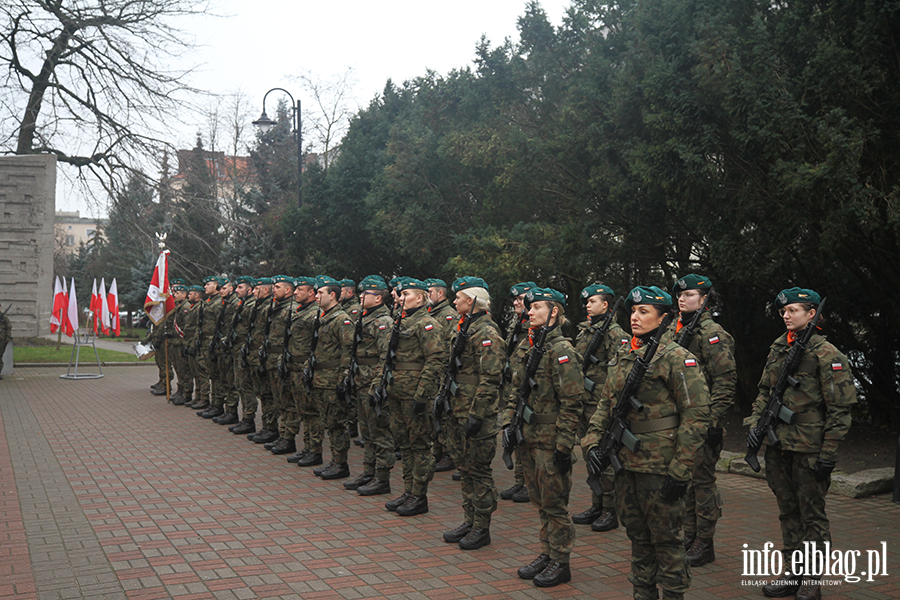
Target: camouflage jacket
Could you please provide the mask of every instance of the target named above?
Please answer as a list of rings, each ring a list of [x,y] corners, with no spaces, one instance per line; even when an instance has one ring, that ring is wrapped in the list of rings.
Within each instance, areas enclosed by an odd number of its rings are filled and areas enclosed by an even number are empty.
[[[196,343],[199,327],[199,312],[202,301],[190,302],[185,300],[178,311],[175,322],[177,326],[183,333],[182,341],[185,346],[191,346]]]
[[[184,319],[183,312],[185,305],[189,305],[186,299],[184,300],[176,300],[172,324],[170,330],[173,334],[170,339],[170,346],[176,347],[180,347],[184,345],[183,332],[184,334],[183,326],[182,324]]]
[[[517,335],[516,326],[520,319],[520,315],[513,313],[513,318],[509,321],[508,334],[506,340],[506,350],[510,358],[526,335],[527,335],[529,322],[526,314],[524,319],[520,325],[520,330]],[[511,365],[508,360],[504,365],[504,385],[508,382],[511,375]]]
[[[314,300],[304,304],[295,305],[291,319],[291,331],[288,349],[291,358],[287,368],[292,371],[302,371],[307,365],[309,359],[313,337],[315,320],[318,309]]]
[[[319,317],[318,342],[316,348],[316,366],[313,382],[314,388],[335,390],[349,372],[351,349],[354,331],[354,323],[340,305],[336,305]]]
[[[376,308],[363,314],[363,319],[361,337],[357,349],[357,359],[359,366],[359,373],[356,377],[356,385],[359,390],[366,393],[370,387],[379,364],[383,361],[389,342],[393,322],[391,318],[389,309],[383,304]]]
[[[451,401],[454,417],[464,419],[471,415],[486,421],[491,420],[495,422],[499,408],[502,369],[506,358],[504,341],[497,325],[485,311],[474,315],[468,330],[469,337],[462,351],[461,362],[457,375],[456,382],[459,388],[457,394]],[[451,340],[451,350],[456,341],[458,332],[456,327]]]
[[[453,306],[448,300],[443,300],[437,304],[428,307],[428,312],[432,318],[436,320],[442,327],[445,338],[448,342],[453,337],[455,337],[456,326],[459,319],[459,314]]]
[[[240,299],[236,293],[232,293],[223,299],[222,308],[223,313],[219,330],[220,347],[223,353],[230,354],[232,349],[229,344],[234,316],[240,303]]]
[[[691,353],[673,342],[659,346],[635,396],[645,407],[641,413],[630,412],[628,421],[632,424],[677,416],[678,425],[662,430],[635,434],[640,441],[639,453],[635,454],[623,445],[618,455],[626,470],[671,476],[680,481],[690,480],[695,454],[705,441],[710,418],[709,395],[705,379],[696,359]],[[607,427],[612,409],[618,401],[620,392],[638,357],[629,347],[617,355],[609,365],[608,377],[601,394],[600,402],[581,445],[587,450],[596,445]]]
[[[585,410],[595,407],[599,400],[601,392],[607,378],[608,365],[615,357],[619,351],[630,343],[630,336],[614,321],[593,354],[597,362],[593,362],[589,357],[584,355],[587,348],[596,331],[601,329],[605,315],[592,325],[590,320],[579,323],[575,347],[578,352],[583,358],[584,388],[585,386],[584,397]]]
[[[234,356],[239,355],[246,342],[247,335],[249,328],[250,320],[253,315],[256,300],[251,294],[243,298],[238,298],[236,304],[235,313],[229,325],[229,330],[228,334],[231,344],[231,350]]]
[[[292,315],[294,303],[292,295],[280,301],[276,301],[273,305],[269,313],[268,338],[267,344],[268,350],[268,356],[266,362],[266,368],[269,370],[276,368],[283,353],[284,348],[286,328],[289,326],[289,320]]]
[[[0,344],[5,344],[9,342],[12,338],[12,328],[11,323],[7,315],[3,315],[0,319]]]
[[[816,453],[824,460],[836,460],[838,444],[846,436],[851,424],[851,406],[857,402],[855,383],[846,357],[822,335],[814,334],[794,376],[801,384],[796,388],[789,386],[784,394],[783,401],[786,407],[798,414],[820,411],[824,416],[824,421],[789,425],[779,420],[776,425],[775,432],[785,450],[807,453]],[[749,423],[755,426],[768,401],[771,389],[776,383],[790,348],[785,333],[776,340],[771,347],[762,376],[758,385],[759,391]]]
[[[531,393],[528,404],[536,415],[543,415],[546,420],[555,415],[555,422],[523,424],[524,446],[570,453],[575,443],[579,417],[583,409],[583,393],[582,358],[557,326],[548,333],[545,343],[546,351],[539,365],[535,378],[538,385]],[[531,349],[530,337],[526,335],[511,357],[512,381],[505,391],[506,403],[502,425],[507,426],[512,419],[518,400],[519,389],[525,374],[527,359]]]
[[[341,309],[355,322],[355,321],[359,314],[361,309],[360,304],[357,298],[354,297],[341,302]]]
[[[212,296],[201,303],[201,318],[199,334],[202,352],[208,352],[210,343],[214,340],[220,312],[223,310],[224,300],[219,296]]]
[[[260,366],[260,361],[259,354],[260,350],[266,347],[267,336],[270,323],[269,315],[272,309],[274,299],[270,296],[256,301],[255,310],[255,319],[251,324],[249,334],[248,362],[253,366]]]
[[[431,402],[439,391],[446,362],[447,350],[440,324],[422,307],[403,317],[401,325],[397,354],[397,364],[415,364],[423,366],[421,370],[396,368],[393,372],[394,378],[388,393],[398,393],[407,398],[412,397],[418,402]],[[373,375],[372,390],[379,384],[384,362],[378,365]]]
[[[736,366],[734,355],[734,339],[715,321],[707,310],[701,317],[695,334],[688,342],[686,349],[692,353],[699,362],[705,377],[710,395],[711,426],[720,427],[729,408],[733,405],[737,379]],[[663,342],[676,341],[680,328],[680,319],[673,322],[663,337]]]

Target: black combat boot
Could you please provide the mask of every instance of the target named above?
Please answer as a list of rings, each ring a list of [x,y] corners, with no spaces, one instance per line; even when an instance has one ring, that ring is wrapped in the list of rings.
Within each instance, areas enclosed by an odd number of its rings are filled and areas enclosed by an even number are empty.
[[[300,450],[286,459],[288,463],[296,464],[308,454],[308,452],[305,448]]]
[[[397,514],[401,516],[413,516],[427,513],[429,510],[427,496],[423,494],[421,495],[417,495],[411,494],[404,504],[396,508]]]
[[[300,467],[306,467],[318,465],[321,465],[323,461],[322,454],[320,453],[307,452],[307,454],[302,458],[298,460],[297,465]]]
[[[296,452],[296,443],[294,439],[281,438],[281,441],[271,448],[271,452],[276,455],[290,454]]]
[[[521,484],[515,483],[514,485],[507,489],[500,492],[500,498],[506,500],[512,499],[513,495],[519,492],[524,486]]]
[[[230,426],[229,430],[235,435],[248,434],[252,434],[256,432],[256,428],[255,421],[251,420],[244,419],[240,423],[236,424],[232,429]]]
[[[618,528],[619,523],[615,509],[609,508],[604,508],[601,515],[591,526],[592,531],[599,532],[606,532]]]
[[[452,470],[456,468],[455,463],[449,453],[445,452],[439,461],[435,464],[435,472],[444,472]]]
[[[267,430],[263,429],[253,437],[252,441],[257,444],[263,444],[271,442],[277,440],[279,437],[279,432],[272,430]]]
[[[213,419],[213,421],[221,425],[229,425],[236,424],[240,421],[236,412],[228,412],[218,417]]]
[[[536,587],[553,587],[560,584],[569,582],[571,579],[570,567],[568,562],[564,563],[555,561],[551,561],[541,573],[535,576],[533,582]]]
[[[321,476],[323,472],[329,469],[334,465],[334,461],[333,460],[327,464],[313,469],[313,474],[316,476]]]
[[[471,523],[465,522],[453,529],[443,533],[443,540],[448,543],[458,543],[471,531],[473,527]]]
[[[224,411],[223,407],[219,406],[213,406],[208,409],[199,415],[205,419],[211,419],[223,415]]]
[[[363,473],[351,480],[343,483],[344,488],[348,490],[356,490],[360,487],[370,482],[374,477],[374,473]]]
[[[685,532],[683,539],[683,546],[686,551],[692,546],[696,537],[696,532]]]
[[[517,573],[520,578],[528,580],[534,579],[539,574],[550,564],[550,557],[546,554],[541,554],[529,564],[518,569]]]
[[[409,499],[412,494],[406,490],[402,495],[396,498],[385,503],[385,508],[389,511],[395,512],[398,507],[402,505]]]
[[[349,467],[347,462],[340,462],[342,463],[333,462],[331,467],[322,472],[319,476],[324,480],[331,480],[349,477],[350,475]]]
[[[358,488],[357,489],[358,494],[362,496],[371,496],[391,493],[391,489],[389,480],[381,480],[374,478],[368,483]]]
[[[525,503],[530,502],[530,498],[527,486],[522,486],[520,490],[513,494],[511,499],[517,503]]]
[[[686,555],[689,562],[692,567],[700,567],[715,561],[714,543],[712,538],[703,538],[697,537],[690,548],[688,550]]]
[[[602,512],[602,505],[593,505],[585,510],[572,516],[573,523],[578,524],[591,524],[601,516]]]
[[[490,545],[491,541],[490,533],[488,528],[472,528],[465,537],[460,540],[458,544],[461,550],[475,550],[487,545]]]

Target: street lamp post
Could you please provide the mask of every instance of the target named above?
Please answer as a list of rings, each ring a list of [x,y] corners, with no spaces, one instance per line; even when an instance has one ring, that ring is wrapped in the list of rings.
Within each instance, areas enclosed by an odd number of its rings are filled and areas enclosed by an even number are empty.
[[[263,133],[267,132],[278,123],[268,117],[265,108],[266,99],[269,94],[274,91],[280,91],[285,93],[291,99],[294,121],[294,132],[297,142],[297,164],[298,186],[298,206],[302,207],[303,203],[302,198],[302,141],[301,118],[301,104],[299,100],[295,101],[292,95],[283,88],[272,88],[264,95],[262,116],[251,124],[257,125]]]

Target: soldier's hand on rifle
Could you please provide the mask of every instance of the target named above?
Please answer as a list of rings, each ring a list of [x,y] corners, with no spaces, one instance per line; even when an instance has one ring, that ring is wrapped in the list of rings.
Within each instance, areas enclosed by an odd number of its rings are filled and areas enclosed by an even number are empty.
[[[660,494],[662,501],[671,504],[682,498],[686,492],[690,481],[679,481],[675,479],[670,475],[667,475],[664,483],[661,489]]]
[[[587,457],[587,469],[589,474],[598,476],[602,473],[603,467],[600,450],[597,445],[589,450]]]
[[[572,469],[572,457],[571,453],[566,453],[558,450],[554,450],[554,461],[562,474],[569,473]]]
[[[836,464],[835,461],[825,460],[821,458],[817,458],[813,469],[815,474],[815,478],[817,482],[825,481],[830,475],[834,469]]]
[[[427,402],[420,402],[415,399],[413,409],[413,414],[417,416],[420,415],[425,414]]]
[[[375,407],[376,403],[376,400],[374,395],[370,394],[368,397],[368,402],[371,407]]]
[[[481,430],[483,423],[483,419],[472,415],[470,415],[467,420],[464,432],[467,439],[471,439]]]
[[[712,448],[716,448],[722,444],[723,440],[723,428],[718,428],[710,426],[707,431],[705,443]]]
[[[748,435],[747,444],[748,448],[754,449],[755,448],[757,449],[761,446],[762,438],[761,432],[755,427],[751,427]]]

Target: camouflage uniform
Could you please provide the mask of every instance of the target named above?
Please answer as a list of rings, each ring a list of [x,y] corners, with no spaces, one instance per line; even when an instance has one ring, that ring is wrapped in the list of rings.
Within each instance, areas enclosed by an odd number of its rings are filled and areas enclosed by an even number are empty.
[[[857,400],[853,377],[846,357],[822,335],[814,334],[794,376],[801,384],[796,388],[789,386],[782,397],[785,406],[796,413],[798,422],[790,425],[778,420],[774,430],[782,445],[777,449],[767,445],[765,454],[766,479],[776,498],[779,508],[784,550],[790,552],[801,548],[804,541],[831,542],[830,525],[825,510],[825,496],[830,485],[830,476],[819,482],[815,481],[814,465],[817,459],[836,461],[838,444],[845,436],[851,426],[851,407]],[[771,347],[759,385],[759,392],[749,421],[754,427],[763,412],[790,349],[785,334],[777,339]]]
[[[199,320],[200,312],[203,301],[199,300],[194,302],[186,301],[178,318],[178,323],[184,334],[183,341],[183,353],[186,359],[191,377],[188,380],[189,388],[185,392],[186,399],[193,395],[194,400],[199,399],[201,387],[200,383],[201,371],[198,360],[197,342],[199,330]]]
[[[582,399],[584,388],[580,356],[557,325],[547,334],[545,342],[546,353],[541,360],[535,376],[538,386],[531,393],[528,404],[535,414],[532,424],[523,424],[524,441],[519,447],[518,457],[522,463],[531,503],[538,509],[541,525],[539,536],[541,544],[541,554],[549,555],[551,561],[567,564],[575,542],[575,529],[568,514],[568,503],[572,482],[572,471],[561,472],[554,458],[555,450],[570,454],[575,444],[579,418],[582,412]],[[531,346],[529,337],[525,337],[511,357],[512,380],[506,392],[506,408],[503,421],[504,426],[508,426],[513,417]]]
[[[594,324],[589,320],[579,324],[575,347],[578,353],[583,356],[584,387],[583,402],[583,410],[580,416],[577,435],[579,440],[586,434],[590,420],[596,411],[600,396],[607,378],[608,366],[622,348],[630,343],[630,336],[614,321],[593,354],[596,363],[584,354],[595,332],[601,328],[606,315],[596,317]],[[613,468],[609,466],[600,477],[600,483],[603,490],[603,498],[599,497],[592,491],[592,506],[597,507],[603,506],[612,509],[616,506]],[[586,459],[586,450],[582,446],[582,453]]]
[[[173,367],[170,353],[170,359],[167,372],[166,365],[165,349],[166,331],[166,325],[172,326],[167,319],[157,325],[153,324],[144,342],[150,342],[156,350],[154,357],[155,363],[158,369],[159,382],[165,385],[166,377],[167,373],[170,383],[173,376]]]
[[[456,396],[451,399],[452,414],[444,419],[448,449],[461,473],[462,505],[466,522],[476,529],[486,529],[490,527],[492,513],[497,509],[498,494],[493,479],[491,464],[496,452],[497,442],[501,376],[505,358],[505,344],[498,327],[486,312],[481,312],[473,315],[468,331],[469,336],[461,355],[461,363],[456,378],[458,389]],[[470,416],[483,420],[481,428],[471,439],[466,437],[465,432],[467,421]],[[455,334],[451,346],[455,343]]]
[[[232,293],[222,299],[220,323],[217,333],[218,337],[216,375],[217,383],[216,387],[217,397],[213,405],[222,407],[224,412],[231,412],[231,408],[236,408],[237,398],[234,382],[234,357],[228,345],[233,319],[239,304],[239,299],[236,293]]]
[[[235,353],[236,361],[235,384],[240,396],[241,410],[241,420],[249,422],[254,421],[258,403],[256,395],[255,376],[255,368],[252,363],[251,345],[253,331],[256,324],[258,314],[265,301],[259,301],[251,294],[246,298],[241,316],[235,331]]]
[[[260,353],[265,351],[268,333],[271,322],[269,316],[274,303],[272,296],[257,300],[255,308],[255,319],[252,323],[249,339],[248,361],[250,365],[251,377],[255,394],[262,412],[262,425],[264,431],[277,431],[277,415],[274,411],[274,401],[265,362],[261,360]],[[242,419],[250,421],[255,418],[258,403],[254,402],[248,406],[244,406]]]
[[[185,311],[189,309],[190,305],[186,299],[175,301],[175,308],[172,325],[173,335],[169,340],[169,359],[177,376],[178,390],[185,398],[190,398],[193,391],[193,378],[187,358],[183,353],[185,346],[183,335],[183,322],[186,316]]]
[[[251,295],[241,298],[234,293],[234,303],[229,315],[226,319],[225,346],[226,349],[224,353],[227,364],[226,368],[230,369],[231,392],[227,395],[224,407],[226,414],[236,414],[238,410],[238,402],[244,402],[245,394],[252,394],[252,389],[249,384],[248,373],[241,365],[241,351],[246,337],[248,326],[248,318],[256,301]]]
[[[277,367],[282,358],[285,341],[285,334],[290,325],[288,320],[292,317],[294,302],[292,295],[273,304],[269,316],[270,321],[267,341],[268,351],[266,365],[272,397],[269,404],[262,407],[264,424],[268,419],[270,427],[263,427],[268,430],[280,432],[279,419],[283,410],[287,410],[287,406],[294,403],[293,397],[281,376]]]
[[[509,330],[509,334],[506,340],[506,346],[507,350],[510,354],[510,362],[504,367],[507,378],[511,377],[511,362],[512,358],[511,354],[517,349],[528,329],[528,320],[527,313],[523,312],[522,316],[514,314]],[[514,452],[515,463],[514,470],[514,485],[525,486],[524,470],[522,463],[519,457],[519,449]],[[508,380],[503,383],[501,394],[504,399],[510,387]],[[520,332],[516,336],[515,324],[518,320],[520,323]]]
[[[301,373],[309,361],[317,308],[314,301],[295,306],[291,319],[291,331],[288,348],[291,360],[287,366],[289,379],[287,383],[286,396],[281,416],[280,438],[294,440],[303,423],[303,440],[305,450],[321,454],[322,431],[317,408],[307,390]],[[311,442],[318,439],[317,450],[313,450]]]
[[[218,361],[219,345],[217,330],[219,316],[223,309],[223,299],[217,294],[204,301],[202,309],[202,320],[199,334],[200,342],[200,351],[198,355],[198,361],[202,363],[202,368],[205,374],[201,388],[202,398],[209,400],[212,406],[221,406],[224,402],[221,392],[221,383],[219,379]]]
[[[426,403],[430,410],[432,400],[438,393],[446,357],[446,348],[439,323],[432,318],[424,308],[406,310],[402,321],[393,382],[388,390],[391,419],[391,429],[395,442],[402,452],[403,477],[405,490],[415,496],[427,495],[428,485],[434,475],[435,460],[431,450],[433,427],[429,409],[419,415],[414,414],[414,402]],[[383,364],[379,364],[373,378],[371,394],[380,383]]]
[[[427,307],[428,312],[442,327],[442,336],[449,352],[456,330],[456,326],[459,320],[459,315],[455,308],[450,304],[448,300],[442,300],[436,304]],[[448,427],[442,421],[442,430],[440,434],[434,432],[434,441],[432,451],[437,461],[441,458],[445,451],[445,449],[449,451],[449,445],[446,438]],[[442,418],[446,421],[447,417],[446,415]]]
[[[623,445],[618,455],[625,469],[615,480],[619,516],[632,543],[632,566],[629,578],[633,585],[634,597],[639,600],[657,599],[657,583],[663,590],[663,599],[682,598],[691,583],[691,573],[681,535],[685,511],[683,498],[669,504],[661,499],[660,492],[668,474],[677,481],[690,481],[696,453],[704,443],[709,422],[709,394],[705,379],[695,357],[677,344],[671,342],[659,347],[636,395],[645,408],[639,415],[632,413],[630,419],[632,432],[641,427],[650,431],[634,433],[640,441],[639,453],[635,454]],[[629,348],[622,350],[610,364],[607,381],[583,442],[588,451],[597,444],[608,424],[611,411],[639,355]],[[668,418],[676,420],[667,427],[660,421]]]
[[[350,358],[354,329],[354,324],[338,304],[319,317],[318,343],[316,349],[316,367],[313,380],[313,398],[319,409],[319,416],[324,432],[328,433],[333,462],[339,464],[346,463],[350,442],[347,427],[347,420],[349,405],[346,399],[338,397],[337,388],[344,380],[349,372]]]
[[[3,355],[6,349],[8,343],[12,338],[12,327],[9,318],[5,315],[0,316],[0,372],[2,372],[3,366]]]
[[[358,391],[356,400],[359,422],[359,432],[365,443],[363,464],[365,473],[373,473],[378,481],[388,481],[390,473],[395,461],[393,438],[391,434],[391,421],[389,407],[382,407],[381,416],[377,415],[368,398],[368,391],[372,385],[374,376],[387,351],[392,325],[389,309],[383,304],[363,314],[362,333],[357,349],[357,362],[359,369],[355,382]]]
[[[354,296],[340,302],[341,309],[349,316],[354,325],[361,312],[361,307],[358,299],[354,294]],[[347,419],[349,423],[357,424],[359,419],[356,400],[351,402],[348,408]]]
[[[698,360],[706,380],[710,396],[710,428],[722,428],[727,411],[733,405],[737,378],[734,354],[734,340],[713,318],[707,310],[700,318],[695,334],[688,342],[686,348]],[[686,511],[684,529],[686,537],[693,534],[702,539],[714,538],[716,523],[721,516],[722,500],[716,485],[715,469],[722,450],[722,442],[713,447],[706,443],[701,446],[694,458],[694,467],[691,484],[685,497]],[[663,342],[674,341],[681,331],[682,322],[680,317],[670,327],[663,338]]]

